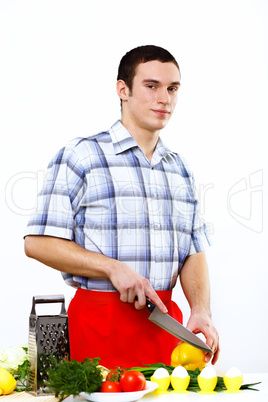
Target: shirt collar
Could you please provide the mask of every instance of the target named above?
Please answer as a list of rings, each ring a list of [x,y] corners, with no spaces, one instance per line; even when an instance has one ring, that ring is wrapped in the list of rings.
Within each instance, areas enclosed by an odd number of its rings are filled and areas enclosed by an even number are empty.
[[[128,131],[122,124],[119,119],[110,129],[109,131],[113,143],[115,155],[123,152],[131,148],[139,146],[135,140]]]
[[[109,131],[113,143],[114,149],[115,154],[118,154],[135,147],[139,147],[135,140],[128,131],[122,124],[119,119],[110,129]],[[153,159],[163,158],[169,154],[174,154],[163,142],[159,137],[154,153]]]

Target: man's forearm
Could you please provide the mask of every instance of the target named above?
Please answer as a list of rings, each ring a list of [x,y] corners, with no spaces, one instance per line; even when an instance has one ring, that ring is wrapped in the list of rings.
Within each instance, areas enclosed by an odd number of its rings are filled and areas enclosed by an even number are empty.
[[[220,351],[219,342],[219,335],[211,319],[210,302],[210,287],[208,270],[205,253],[201,252],[189,256],[186,261],[181,272],[180,277],[182,288],[190,306],[191,310],[191,314],[186,327],[195,334],[201,333],[205,336],[207,345],[211,348],[213,352],[212,364],[216,363],[218,359]],[[208,353],[205,357],[205,361],[207,362],[211,359],[212,355]]]
[[[72,241],[65,239],[48,236],[30,235],[25,237],[25,252],[28,257],[33,258],[46,265],[63,272],[74,274],[79,276],[94,277],[109,277],[112,266],[116,263],[120,263],[102,254],[89,251]]]
[[[104,277],[109,279],[115,288],[119,291],[121,301],[125,302],[134,303],[135,308],[140,309],[146,305],[146,297],[150,298],[163,312],[167,312],[164,304],[154,290],[148,280],[123,262],[108,257],[102,254],[87,250],[73,242],[65,239],[47,236],[31,235],[25,237],[25,252],[28,257],[33,258],[44,264],[60,271],[80,276],[99,278]]]
[[[180,274],[180,279],[182,288],[190,307],[192,312],[196,312],[203,311],[210,315],[210,289],[208,269],[206,259],[205,252],[200,252],[187,257],[186,261]]]

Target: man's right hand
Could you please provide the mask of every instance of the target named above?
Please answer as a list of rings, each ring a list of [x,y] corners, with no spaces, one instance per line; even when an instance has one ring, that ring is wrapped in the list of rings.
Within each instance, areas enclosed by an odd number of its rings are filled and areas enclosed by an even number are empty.
[[[108,276],[114,287],[119,291],[120,295],[120,300],[123,302],[134,303],[135,308],[138,310],[144,308],[146,305],[146,298],[149,298],[163,313],[167,313],[167,309],[166,307],[150,284],[149,280],[145,278],[141,275],[125,264],[118,261],[117,262],[114,267],[112,267]]]

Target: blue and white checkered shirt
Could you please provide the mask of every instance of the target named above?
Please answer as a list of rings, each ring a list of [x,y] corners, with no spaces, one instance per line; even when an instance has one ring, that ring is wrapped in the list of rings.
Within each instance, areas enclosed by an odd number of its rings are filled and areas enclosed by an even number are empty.
[[[167,149],[159,138],[150,164],[134,139],[118,120],[109,131],[85,138],[76,138],[58,152],[49,165],[46,179],[43,188],[38,196],[36,211],[29,221],[26,234],[54,236],[71,240],[87,249],[124,262],[149,280],[155,290],[169,290],[174,287],[179,273],[187,256],[205,249],[210,243],[206,229],[198,211],[198,203],[193,176],[186,162],[177,154]],[[100,291],[114,291],[115,289],[109,280],[104,278],[90,278],[62,273],[64,280],[71,286]]]

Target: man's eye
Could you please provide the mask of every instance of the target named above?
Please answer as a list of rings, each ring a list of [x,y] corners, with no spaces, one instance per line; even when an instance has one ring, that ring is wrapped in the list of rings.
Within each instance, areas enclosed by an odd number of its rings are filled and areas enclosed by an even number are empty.
[[[176,87],[169,87],[168,90],[172,92],[175,92],[179,89]]]
[[[156,86],[152,84],[148,84],[147,87],[151,89],[155,89],[156,87]]]

